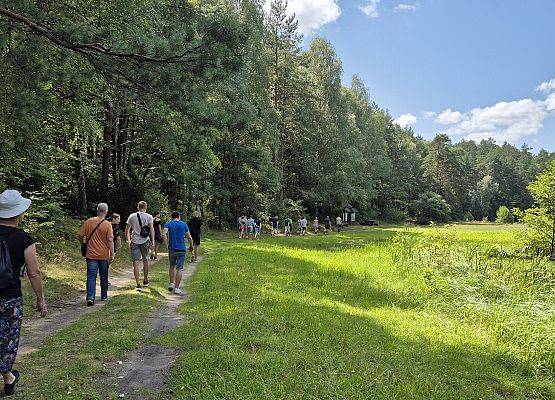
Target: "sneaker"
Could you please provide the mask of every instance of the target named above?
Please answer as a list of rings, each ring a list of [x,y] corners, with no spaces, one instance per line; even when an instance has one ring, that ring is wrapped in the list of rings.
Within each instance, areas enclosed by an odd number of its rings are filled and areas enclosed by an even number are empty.
[[[16,385],[19,382],[20,376],[19,372],[17,370],[13,370],[11,375],[14,375],[15,379],[11,384],[5,384],[4,387],[4,396],[9,396],[14,394]]]
[[[173,291],[174,294],[178,295],[182,293],[182,290],[179,288],[175,288]]]
[[[175,288],[175,284],[171,283],[170,285],[169,283],[168,290],[168,291],[173,292]]]
[[[137,284],[136,287],[136,291],[140,292],[142,290],[142,286],[139,284]]]
[[[87,306],[89,307],[94,305],[94,300],[90,299],[88,300],[87,301]]]
[[[158,260],[158,258],[159,257],[155,256],[154,255],[153,260]]]
[[[150,255],[150,260],[153,260],[154,258],[154,256],[152,255]]]
[[[149,287],[150,285],[150,281],[143,281],[143,287]]]

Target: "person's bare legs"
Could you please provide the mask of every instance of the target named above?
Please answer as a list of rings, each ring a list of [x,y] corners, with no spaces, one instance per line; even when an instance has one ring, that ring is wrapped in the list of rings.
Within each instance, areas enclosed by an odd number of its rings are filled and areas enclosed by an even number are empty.
[[[176,289],[180,288],[180,282],[181,284],[183,270],[177,269],[175,269],[175,287]]]
[[[159,243],[155,241],[154,246],[154,255],[155,259],[157,259],[159,244]]]
[[[169,279],[170,287],[173,284],[175,284],[175,276],[176,268],[174,267],[169,267]]]
[[[15,380],[15,376],[10,372],[3,372],[1,373],[5,384],[12,384]]]
[[[142,261],[143,261],[143,282],[149,282],[148,276],[149,274],[149,263],[147,258],[145,256]]]
[[[196,245],[194,246],[193,247],[193,251],[194,259],[197,260],[198,258],[198,247],[200,246]]]
[[[136,283],[138,287],[141,283],[140,281],[139,262],[141,260],[134,260],[133,263],[133,270]]]

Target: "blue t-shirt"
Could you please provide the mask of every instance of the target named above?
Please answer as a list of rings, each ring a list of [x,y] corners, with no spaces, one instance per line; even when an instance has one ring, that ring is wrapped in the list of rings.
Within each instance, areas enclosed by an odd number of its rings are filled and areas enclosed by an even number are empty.
[[[172,251],[186,251],[187,249],[185,242],[185,235],[189,230],[188,225],[184,221],[178,220],[172,220],[166,223],[165,227],[168,231],[168,249]]]

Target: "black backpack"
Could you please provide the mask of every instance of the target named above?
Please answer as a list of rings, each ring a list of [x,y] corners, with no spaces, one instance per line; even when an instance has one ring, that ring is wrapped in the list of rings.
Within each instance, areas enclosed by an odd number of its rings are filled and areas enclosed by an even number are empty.
[[[149,238],[150,236],[151,231],[150,230],[150,226],[146,225],[143,225],[140,217],[140,213],[138,211],[137,215],[138,221],[139,222],[140,230],[139,235],[144,238]]]
[[[11,232],[1,237],[0,238],[0,289],[3,289],[9,286],[14,280],[15,276],[12,263],[8,244],[6,239],[12,232]]]

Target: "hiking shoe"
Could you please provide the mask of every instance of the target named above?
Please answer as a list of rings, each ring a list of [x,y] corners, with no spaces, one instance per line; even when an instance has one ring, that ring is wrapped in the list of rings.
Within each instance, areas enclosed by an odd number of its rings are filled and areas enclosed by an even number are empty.
[[[182,293],[182,290],[179,288],[175,288],[173,291],[174,294],[178,295]]]
[[[89,307],[94,305],[94,300],[90,299],[88,300],[87,301],[87,306]]]
[[[20,378],[20,374],[17,370],[13,370],[11,375],[14,375],[15,379],[13,383],[4,385],[4,396],[9,396],[14,394],[16,385],[18,382]]]
[[[143,287],[149,287],[150,285],[150,281],[143,281]]]
[[[171,283],[170,285],[169,283],[168,290],[168,291],[173,292],[175,288],[175,284]]]

